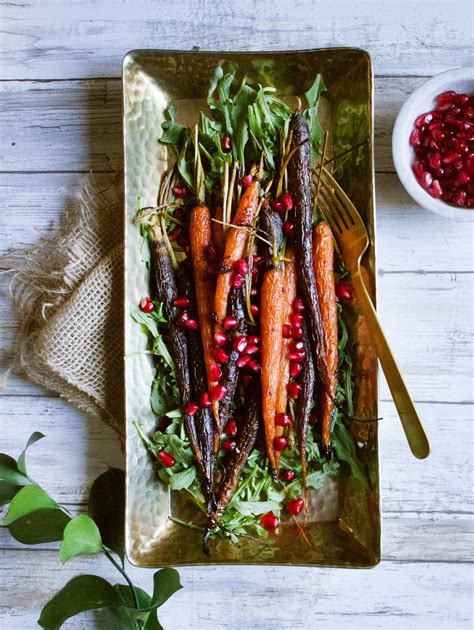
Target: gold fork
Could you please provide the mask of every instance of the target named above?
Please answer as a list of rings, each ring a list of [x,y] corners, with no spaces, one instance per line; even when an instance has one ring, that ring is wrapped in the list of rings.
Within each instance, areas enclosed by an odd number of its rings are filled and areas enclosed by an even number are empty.
[[[382,329],[372,302],[363,281],[360,270],[360,264],[362,256],[369,246],[369,237],[365,226],[356,208],[330,173],[322,166],[319,187],[318,204],[332,230],[345,264],[350,273],[355,294],[367,323],[380,361],[412,453],[421,460],[429,456],[430,446],[414,405]]]

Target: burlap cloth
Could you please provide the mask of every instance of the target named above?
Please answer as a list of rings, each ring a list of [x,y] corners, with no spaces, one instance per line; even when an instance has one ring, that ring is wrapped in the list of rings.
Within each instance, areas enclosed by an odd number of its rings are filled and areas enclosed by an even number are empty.
[[[43,236],[35,246],[14,249],[0,259],[1,270],[13,273],[10,289],[11,298],[22,314],[12,369],[24,371],[28,378],[52,391],[94,417],[101,418],[117,432],[122,440],[124,435],[123,346],[123,197],[120,175],[99,180],[92,177],[86,178],[76,204],[66,215],[64,225],[52,236]],[[8,379],[4,378],[3,388],[8,388]]]

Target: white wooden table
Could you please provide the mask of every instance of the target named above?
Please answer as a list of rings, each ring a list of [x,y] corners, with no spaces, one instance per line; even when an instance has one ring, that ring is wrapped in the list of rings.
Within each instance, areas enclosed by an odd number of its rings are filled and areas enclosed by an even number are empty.
[[[468,629],[472,622],[472,472],[473,369],[472,326],[473,230],[447,221],[417,208],[401,187],[392,164],[390,142],[393,121],[403,100],[427,77],[450,68],[473,63],[470,49],[472,6],[468,0],[386,2],[342,1],[330,3],[279,0],[114,2],[33,0],[2,3],[0,89],[2,131],[0,251],[5,251],[14,243],[30,243],[54,229],[71,203],[83,173],[89,170],[111,172],[121,161],[121,58],[132,48],[291,49],[331,45],[361,46],[372,54],[375,72],[376,166],[380,313],[432,441],[431,459],[420,463],[411,457],[384,382],[380,392],[383,513],[383,562],[369,571],[251,567],[189,568],[180,570],[185,588],[161,610],[162,623],[169,629],[246,628],[265,629],[323,628]],[[18,453],[32,430],[42,430],[48,437],[29,452],[33,475],[59,500],[75,510],[83,507],[91,481],[109,465],[123,466],[119,445],[112,431],[22,377],[12,376],[0,400],[0,451]],[[107,562],[91,557],[61,566],[52,546],[28,548],[14,542],[4,528],[0,528],[0,629],[33,629],[42,604],[72,576],[81,572],[95,572],[114,579]],[[20,315],[13,311],[8,298],[8,277],[1,277],[1,369],[7,366]],[[93,615],[82,615],[68,624],[75,628],[103,627]],[[150,588],[152,572],[129,568],[138,584]]]

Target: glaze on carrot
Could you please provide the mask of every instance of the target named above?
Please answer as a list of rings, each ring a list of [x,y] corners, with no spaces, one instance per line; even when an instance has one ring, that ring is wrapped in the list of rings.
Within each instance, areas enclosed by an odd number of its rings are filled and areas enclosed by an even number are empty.
[[[242,258],[248,238],[249,233],[248,229],[242,229],[243,226],[251,227],[255,219],[258,207],[259,195],[259,183],[255,178],[251,184],[247,187],[240,201],[232,221],[233,225],[242,227],[230,227],[227,234],[224,257],[222,265],[222,269],[218,276],[215,295],[215,311],[218,327],[226,316],[227,310],[228,295],[231,287],[232,266],[238,260]]]
[[[330,450],[330,434],[332,419],[335,407],[333,402],[336,394],[338,354],[338,337],[337,314],[334,274],[334,241],[332,233],[329,227],[325,222],[321,222],[313,229],[313,260],[323,331],[326,359],[329,381],[329,391],[322,392],[321,401],[321,415],[322,449],[324,453],[328,454]]]

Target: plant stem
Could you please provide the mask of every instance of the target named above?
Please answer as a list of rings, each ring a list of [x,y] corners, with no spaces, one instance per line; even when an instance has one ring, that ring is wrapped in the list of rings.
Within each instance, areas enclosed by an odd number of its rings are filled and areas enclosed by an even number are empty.
[[[129,577],[125,571],[116,561],[113,557],[111,553],[103,546],[104,553],[109,560],[123,576],[129,585],[132,592],[136,609],[140,608],[138,597],[135,587]]]

